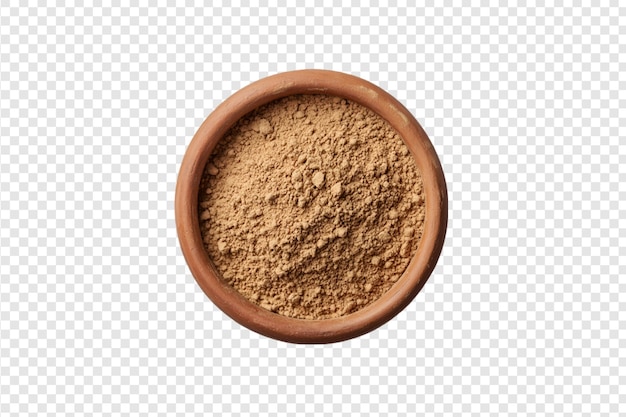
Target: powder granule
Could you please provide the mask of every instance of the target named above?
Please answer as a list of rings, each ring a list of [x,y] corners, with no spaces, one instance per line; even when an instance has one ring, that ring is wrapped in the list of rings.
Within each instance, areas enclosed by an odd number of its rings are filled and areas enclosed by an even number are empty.
[[[391,288],[404,271],[417,248],[423,231],[425,207],[422,179],[408,149],[390,125],[370,110],[352,101],[323,95],[297,95],[277,100],[257,109],[238,121],[219,142],[208,162],[202,179],[199,198],[199,217],[204,245],[217,270],[227,282],[245,297],[264,308],[286,316],[305,319],[324,319],[350,314],[370,304]]]

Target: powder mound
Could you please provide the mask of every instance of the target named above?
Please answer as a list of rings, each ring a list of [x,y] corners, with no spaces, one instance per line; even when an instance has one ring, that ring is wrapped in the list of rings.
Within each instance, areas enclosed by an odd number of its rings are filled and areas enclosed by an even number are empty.
[[[204,246],[222,278],[248,299],[269,310],[286,316],[307,319],[325,319],[350,314],[372,303],[390,289],[404,271],[417,248],[423,231],[425,207],[422,179],[411,155],[399,136],[382,118],[359,104],[340,98],[321,95],[301,95],[287,97],[262,106],[239,120],[218,144],[205,168],[199,198],[199,217]]]

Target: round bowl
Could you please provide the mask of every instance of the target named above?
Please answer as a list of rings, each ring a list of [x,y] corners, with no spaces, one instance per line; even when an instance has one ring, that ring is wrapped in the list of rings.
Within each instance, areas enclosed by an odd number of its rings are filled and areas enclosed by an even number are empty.
[[[380,326],[395,316],[411,302],[424,285],[436,264],[443,245],[447,224],[447,191],[441,164],[429,139],[419,123],[403,105],[382,89],[360,78],[342,73],[324,70],[302,70],[282,73],[259,80],[238,91],[217,107],[202,124],[192,139],[181,164],[176,189],[175,206],[177,231],[183,254],[196,281],[205,293],[222,311],[245,327],[269,337],[293,343],[327,343],[345,340],[364,334]],[[398,132],[409,149],[422,175],[426,208],[423,234],[417,250],[404,273],[391,288],[372,304],[347,316],[321,320],[296,319],[280,315],[264,309],[245,298],[221,278],[203,246],[198,215],[198,197],[200,181],[207,161],[219,140],[242,117],[256,108],[280,98],[297,94],[322,94],[341,97],[356,102],[378,114]]]

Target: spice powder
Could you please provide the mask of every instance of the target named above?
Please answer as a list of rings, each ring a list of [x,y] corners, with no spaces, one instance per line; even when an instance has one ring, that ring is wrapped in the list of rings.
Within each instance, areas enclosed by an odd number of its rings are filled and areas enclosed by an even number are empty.
[[[374,112],[352,101],[324,95],[296,95],[274,101],[255,110],[238,121],[218,143],[206,166],[201,182],[199,201],[199,218],[204,245],[217,270],[225,280],[246,298],[266,309],[290,317],[306,319],[324,319],[350,314],[368,305],[383,295],[403,273],[417,248],[423,231],[425,206],[422,178],[408,149],[391,126]]]

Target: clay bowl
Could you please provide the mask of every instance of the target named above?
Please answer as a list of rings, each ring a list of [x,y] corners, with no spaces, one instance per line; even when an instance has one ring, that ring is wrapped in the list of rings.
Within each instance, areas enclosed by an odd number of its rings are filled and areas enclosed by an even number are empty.
[[[209,298],[226,314],[247,328],[272,338],[295,343],[326,343],[346,340],[369,332],[385,323],[407,306],[419,292],[432,272],[441,251],[447,226],[447,192],[443,172],[437,155],[425,132],[408,110],[390,95],[375,85],[354,76],[326,70],[301,70],[274,75],[253,83],[235,93],[215,109],[200,127],[190,143],[182,162],[177,182],[175,204],[177,230],[183,254],[196,281]],[[232,125],[249,112],[271,101],[294,94],[324,94],[352,100],[372,110],[386,120],[401,136],[412,154],[423,178],[426,207],[424,230],[418,249],[404,273],[387,293],[370,305],[344,317],[320,320],[295,319],[270,312],[250,302],[220,278],[202,243],[198,213],[198,195],[200,181],[207,161],[217,143]]]

